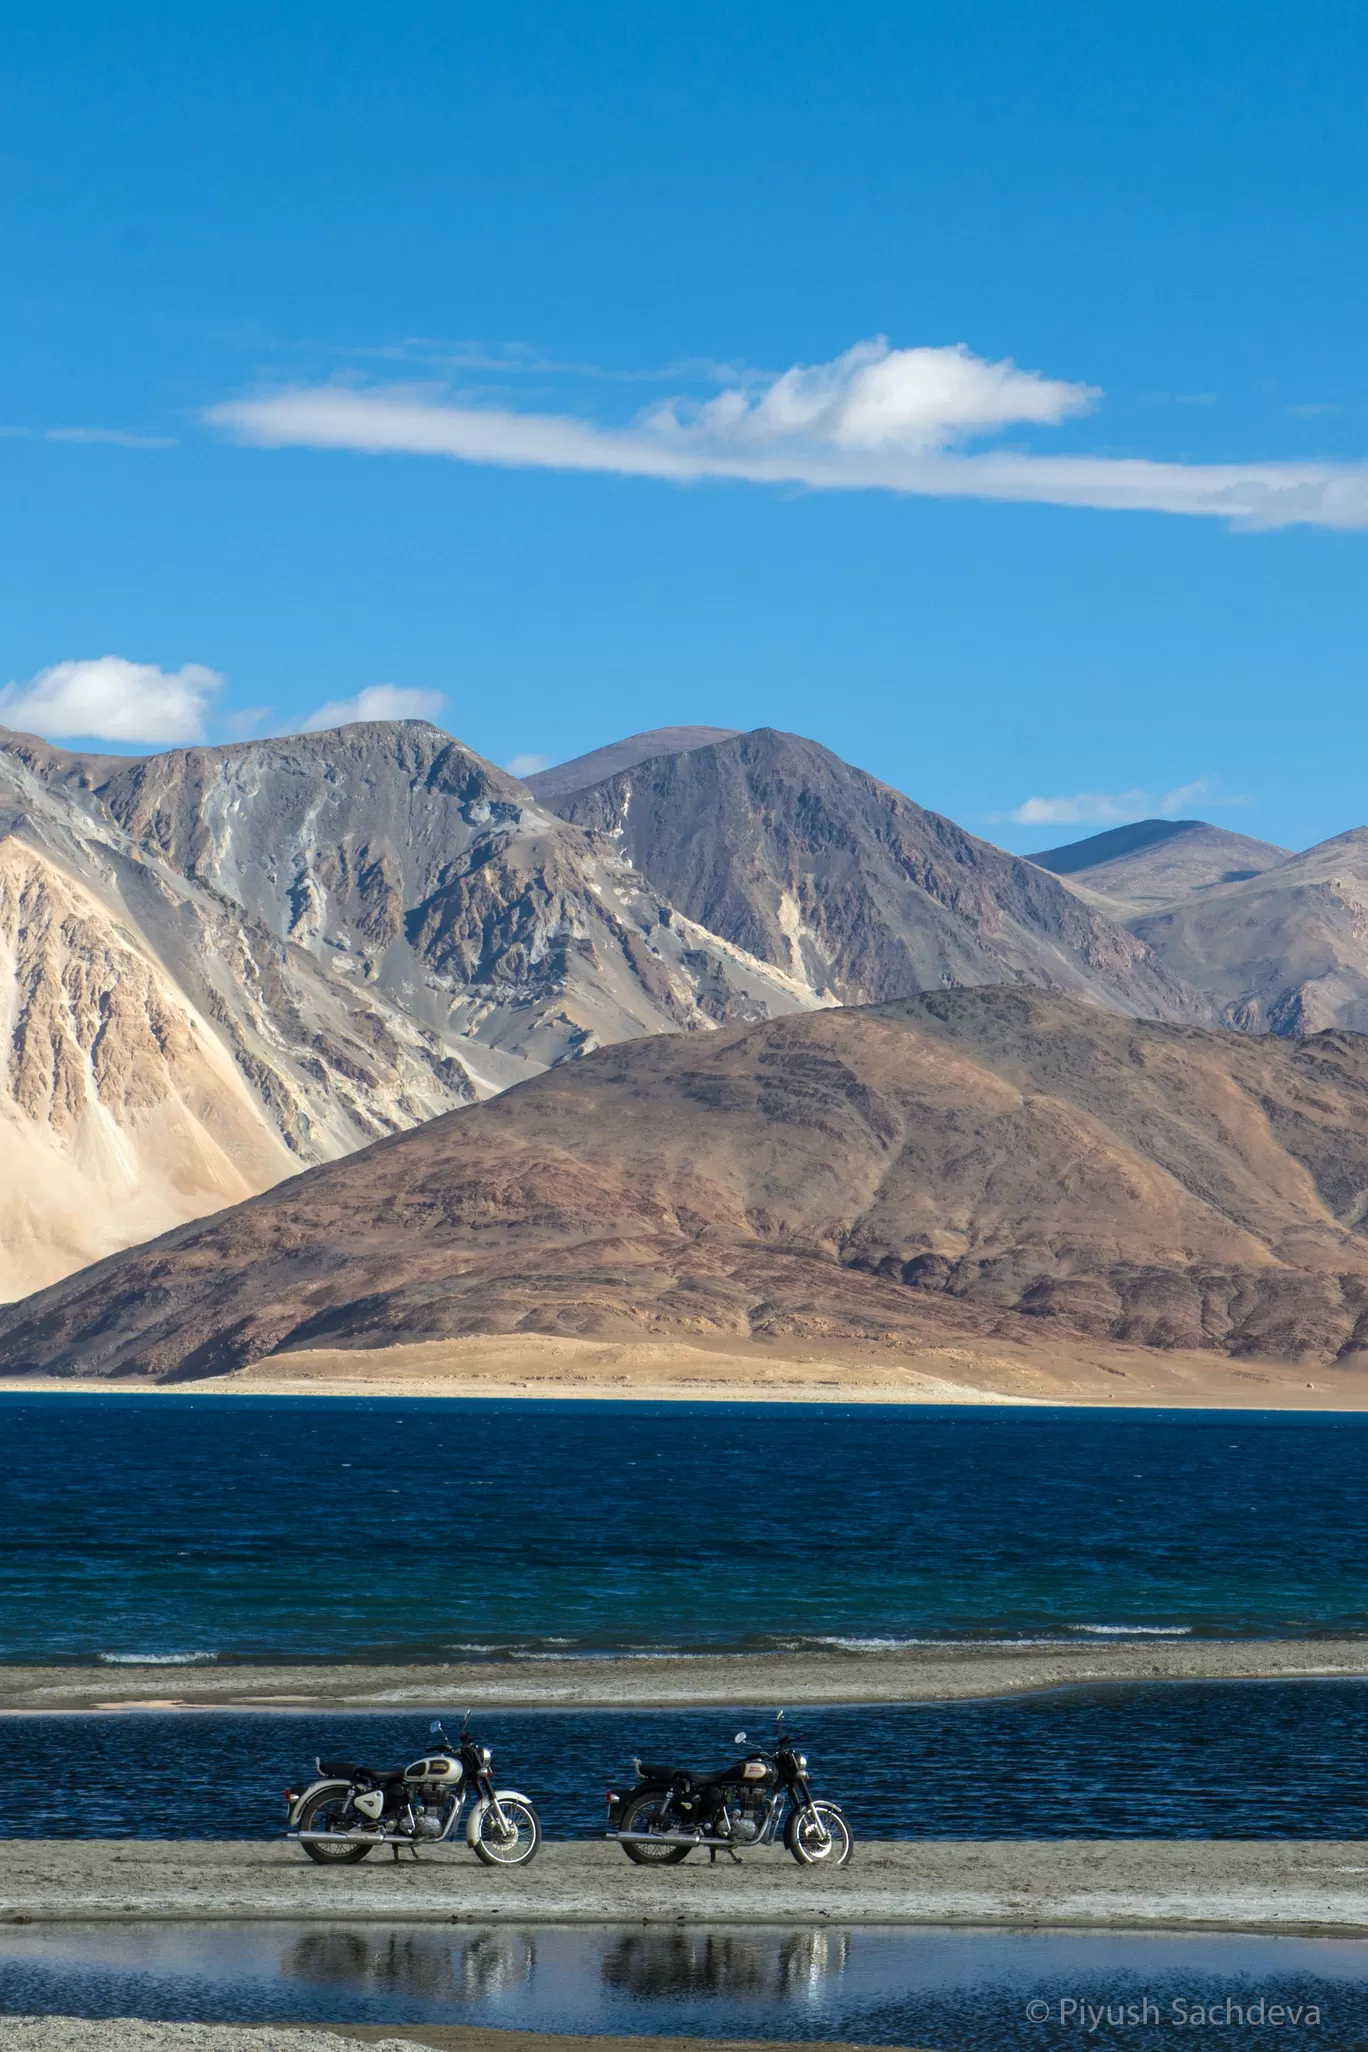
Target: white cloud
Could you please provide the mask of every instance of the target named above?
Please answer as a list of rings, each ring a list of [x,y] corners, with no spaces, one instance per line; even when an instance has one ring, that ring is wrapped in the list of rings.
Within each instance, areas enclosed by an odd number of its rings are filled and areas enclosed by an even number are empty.
[[[1208,777],[1200,777],[1160,795],[1134,787],[1121,793],[1078,793],[1071,796],[1029,798],[1006,817],[1014,823],[1029,826],[1066,825],[1115,826],[1149,818],[1177,818],[1197,803],[1208,809],[1244,806],[1253,802],[1249,797],[1220,795]]]
[[[550,758],[540,754],[530,753],[516,755],[505,766],[509,774],[517,778],[526,778],[550,767]]]
[[[803,484],[815,489],[857,489],[1219,517],[1249,529],[1308,523],[1347,529],[1368,527],[1368,465],[1309,462],[1191,464],[1086,455],[1044,455],[1002,448],[966,453],[960,444],[1014,426],[1054,426],[1089,409],[1101,395],[1094,389],[974,356],[965,346],[893,349],[881,340],[859,344],[829,364],[797,367],[768,378],[737,376],[705,404],[676,399],[649,408],[623,428],[583,418],[461,403],[432,388],[327,385],[291,388],[217,405],[205,417],[246,444],[440,456],[474,463],[662,478],[683,482],[707,478]]]
[[[306,719],[300,731],[315,732],[357,722],[417,720],[436,721],[445,703],[444,694],[437,691],[383,684],[363,689],[353,698],[325,703]]]
[[[203,740],[207,703],[224,681],[216,672],[194,663],[172,672],[111,655],[96,659],[61,662],[43,670],[25,686],[11,684],[0,691],[0,721],[13,728],[35,731],[49,738],[93,737],[117,741],[174,744]]]

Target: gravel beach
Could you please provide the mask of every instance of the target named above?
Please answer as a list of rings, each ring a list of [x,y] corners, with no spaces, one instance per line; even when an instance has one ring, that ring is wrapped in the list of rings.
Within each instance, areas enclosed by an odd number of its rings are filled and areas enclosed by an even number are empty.
[[[578,1658],[540,1657],[427,1666],[298,1665],[200,1665],[0,1666],[0,1712],[42,1713],[118,1709],[350,1709],[557,1708],[852,1705],[984,1698],[1102,1682],[1280,1679],[1368,1675],[1368,1639],[1221,1641],[1118,1636],[1099,1639],[962,1644],[932,1643],[866,1651]]]
[[[432,2052],[565,2052],[567,2039],[555,2035],[469,2026],[295,2026],[236,2027],[213,2024],[158,2022],[127,2018],[91,2021],[56,2016],[0,2018],[0,2052],[342,2052],[346,2045],[364,2044],[376,2052],[407,2052],[413,2047],[432,2048]],[[811,2052],[811,2046],[733,2040],[575,2035],[572,2052],[696,2052],[786,2052]],[[850,2048],[829,2045],[828,2052],[850,2052]]]
[[[343,1920],[540,1923],[796,1923],[1294,1931],[1368,1934],[1368,1842],[1149,1840],[867,1842],[847,1869],[828,1874],[797,1868],[783,1853],[756,1853],[712,1866],[699,1856],[669,1869],[634,1868],[612,1843],[552,1843],[529,1869],[510,1874],[483,1867],[462,1851],[417,1862],[372,1859],[344,1870],[320,1868],[289,1844],[136,1840],[0,1841],[0,1922]]]

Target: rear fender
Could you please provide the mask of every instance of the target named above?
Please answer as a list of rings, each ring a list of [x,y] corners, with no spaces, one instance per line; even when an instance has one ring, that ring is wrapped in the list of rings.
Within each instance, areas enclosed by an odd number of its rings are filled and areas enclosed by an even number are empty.
[[[473,1807],[467,1819],[466,1826],[467,1843],[473,1848],[479,1841],[481,1820],[491,1806],[488,1798],[480,1798]],[[494,1791],[498,1801],[511,1800],[521,1802],[531,1807],[531,1799],[519,1791],[507,1788]]]
[[[312,1797],[324,1791],[339,1791],[345,1793],[349,1791],[353,1784],[345,1780],[325,1778],[313,1780],[303,1791],[298,1794],[288,1816],[288,1822],[290,1826],[296,1825],[305,1804]]]

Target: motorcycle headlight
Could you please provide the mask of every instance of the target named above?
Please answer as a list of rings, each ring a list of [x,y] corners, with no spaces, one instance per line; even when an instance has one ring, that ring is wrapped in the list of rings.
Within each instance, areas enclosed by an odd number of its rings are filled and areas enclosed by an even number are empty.
[[[492,1754],[489,1747],[481,1745],[478,1750],[479,1759],[482,1767],[488,1769],[492,1762]]]
[[[806,1774],[808,1770],[808,1761],[806,1755],[800,1753],[795,1756],[795,1766],[797,1771],[801,1774]]]

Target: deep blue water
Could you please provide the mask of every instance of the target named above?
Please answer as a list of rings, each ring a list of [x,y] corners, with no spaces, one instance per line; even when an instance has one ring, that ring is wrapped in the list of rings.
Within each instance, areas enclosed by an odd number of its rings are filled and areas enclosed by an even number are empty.
[[[0,1396],[0,1660],[202,1656],[223,1659],[447,1659],[500,1653],[768,1647],[926,1638],[1105,1633],[1123,1626],[1220,1636],[1368,1631],[1368,1416],[1025,1409],[216,1398]]]
[[[1347,2052],[1368,2045],[1368,1950],[1361,1942],[1284,1937],[890,1929],[426,1927],[367,1923],[171,1926],[58,1925],[0,1931],[0,2011],[248,2022],[495,2026],[514,2031],[606,2032],[934,2047],[967,2052],[1052,2052],[1087,2044],[1150,2052],[1186,2042],[1226,2046],[1325,2045]]]
[[[790,1723],[804,1741],[818,1790],[843,1804],[860,1838],[1022,1838],[1099,1837],[1368,1838],[1368,1681],[1110,1686],[980,1702],[809,1710],[790,1705]],[[200,1839],[272,1837],[284,1831],[283,1789],[307,1782],[315,1755],[358,1758],[373,1766],[398,1766],[429,1751],[428,1714],[153,1713],[0,1718],[0,1837],[134,1836]],[[765,1713],[733,1709],[682,1711],[479,1712],[474,1727],[494,1749],[497,1777],[534,1798],[549,1838],[596,1838],[605,1830],[604,1788],[630,1773],[631,1756],[671,1757],[705,1768],[731,1760],[738,1726],[760,1741],[771,1727]]]

